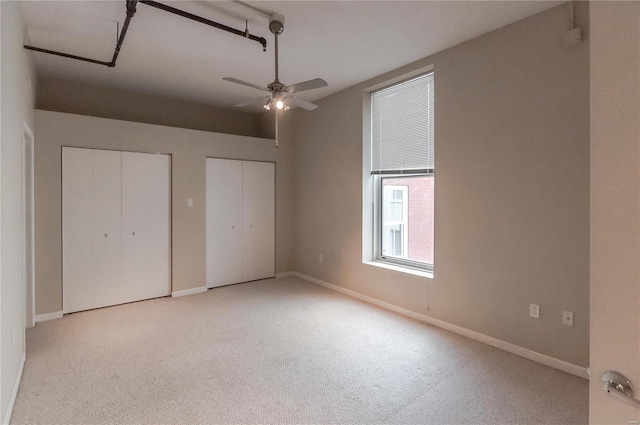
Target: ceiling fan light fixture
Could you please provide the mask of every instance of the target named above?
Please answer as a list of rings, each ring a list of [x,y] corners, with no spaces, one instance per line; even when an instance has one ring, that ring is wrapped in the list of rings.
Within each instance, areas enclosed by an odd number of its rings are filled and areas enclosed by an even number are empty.
[[[289,106],[285,99],[277,99],[275,105],[278,110],[287,110],[291,108]]]
[[[290,109],[290,107],[288,103],[285,98],[276,98],[274,99],[267,99],[267,100],[263,106],[264,109],[269,111],[273,109],[282,110],[286,111]]]

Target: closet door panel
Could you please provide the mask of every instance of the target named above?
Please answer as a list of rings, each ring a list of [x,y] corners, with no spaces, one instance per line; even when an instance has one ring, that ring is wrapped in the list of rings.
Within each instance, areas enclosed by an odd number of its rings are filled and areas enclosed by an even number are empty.
[[[206,163],[206,269],[207,288],[215,287],[243,281],[242,268],[243,242],[242,209],[242,161],[207,158]]]
[[[128,301],[128,296],[122,281],[122,273],[121,204],[121,152],[101,150],[92,150],[93,156],[93,214],[94,220],[92,232],[93,236],[93,283],[89,286],[93,289],[94,303],[89,308],[103,307]]]
[[[243,276],[245,281],[260,279],[274,276],[275,240],[275,163],[244,161],[243,166],[243,244],[244,248],[243,263]]]
[[[130,301],[165,296],[170,292],[170,156],[166,155],[122,152],[122,262],[124,290]]]
[[[62,214],[63,220],[62,231],[63,253],[63,311],[68,312],[83,310],[85,305],[94,305],[94,291],[86,289],[92,284],[94,275],[93,234],[93,154],[91,150],[74,148],[62,148]]]

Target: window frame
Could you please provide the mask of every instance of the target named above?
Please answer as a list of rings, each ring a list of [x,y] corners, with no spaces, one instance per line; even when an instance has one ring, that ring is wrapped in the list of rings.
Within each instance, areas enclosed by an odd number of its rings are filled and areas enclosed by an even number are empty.
[[[383,192],[384,190],[383,179],[388,178],[435,177],[434,170],[427,169],[408,172],[389,171],[379,172],[372,172],[374,197],[373,198],[374,203],[373,232],[374,236],[373,257],[374,261],[406,268],[433,273],[434,269],[434,264],[407,259],[383,254],[383,239],[384,235],[383,212]],[[407,214],[409,198],[407,193]],[[406,224],[408,227],[408,219]]]
[[[373,171],[373,152],[372,127],[374,114],[373,101],[374,94],[384,90],[430,74],[434,75],[434,91],[435,89],[435,68],[432,64],[368,87],[363,92],[363,208],[362,224],[363,244],[362,259],[364,264],[385,268],[396,271],[430,278],[434,278],[435,248],[435,191],[433,199],[432,233],[433,255],[433,263],[428,263],[382,255],[382,234],[383,230],[382,219],[382,178],[391,177],[399,178],[410,177],[431,177],[435,179],[434,168],[394,170],[385,169]],[[435,111],[431,118],[435,130]],[[435,97],[431,108],[435,109]]]

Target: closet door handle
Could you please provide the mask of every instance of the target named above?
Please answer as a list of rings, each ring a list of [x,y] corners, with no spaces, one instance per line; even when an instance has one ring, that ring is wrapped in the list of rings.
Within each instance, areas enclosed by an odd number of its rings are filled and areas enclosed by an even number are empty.
[[[135,236],[136,234],[135,230],[133,233],[132,231],[132,236]]]
[[[104,236],[106,239],[108,237],[108,233],[105,233]]]
[[[235,230],[236,226],[235,225],[231,227],[231,228]]]

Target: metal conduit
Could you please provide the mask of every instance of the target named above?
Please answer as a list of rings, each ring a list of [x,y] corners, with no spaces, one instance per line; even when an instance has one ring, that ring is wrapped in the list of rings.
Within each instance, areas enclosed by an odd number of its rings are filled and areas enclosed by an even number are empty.
[[[111,67],[115,67],[116,61],[118,56],[126,34],[130,22],[136,11],[136,5],[139,0],[126,0],[126,5],[127,9],[126,18],[115,48],[113,57],[111,62],[107,66]]]
[[[26,49],[49,54],[68,58],[111,67],[115,67],[118,56],[126,35],[130,22],[136,11],[136,6],[138,2],[202,23],[260,43],[263,47],[263,51],[266,51],[267,40],[263,37],[258,37],[249,33],[248,30],[244,31],[238,30],[220,23],[168,6],[151,0],[126,0],[126,17],[121,31],[117,41],[112,59],[108,62],[51,50],[27,45],[22,46]]]
[[[126,10],[127,8],[126,17],[124,23],[116,44],[113,56],[110,62],[102,61],[70,54],[36,47],[27,45],[22,46],[26,49],[73,59],[93,63],[110,67],[115,67],[118,55],[122,45],[130,22],[136,11],[136,5],[139,0],[126,0]]]
[[[164,4],[151,0],[140,0],[140,3],[157,8],[164,11],[175,14],[179,16],[199,22],[230,33],[236,35],[258,42],[263,46],[263,51],[266,51],[267,42],[265,38],[256,36],[248,33],[248,31],[242,31],[225,25],[190,13]]]

